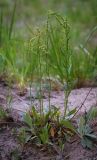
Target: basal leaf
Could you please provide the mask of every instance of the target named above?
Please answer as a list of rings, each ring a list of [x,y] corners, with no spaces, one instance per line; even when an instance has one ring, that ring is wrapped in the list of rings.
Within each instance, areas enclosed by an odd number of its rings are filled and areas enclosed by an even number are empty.
[[[24,117],[24,121],[31,129],[32,127],[32,118],[31,117],[27,112]]]

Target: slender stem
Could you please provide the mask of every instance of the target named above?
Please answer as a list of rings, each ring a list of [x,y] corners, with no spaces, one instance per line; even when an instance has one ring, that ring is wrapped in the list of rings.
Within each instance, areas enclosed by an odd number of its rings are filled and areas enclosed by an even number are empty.
[[[41,68],[42,70],[41,66],[42,68],[41,63],[41,59],[40,46],[40,33],[38,30],[39,34],[38,39],[38,45],[37,43],[38,49],[37,47],[38,60],[38,64],[39,74],[38,72],[39,76],[39,85],[40,83],[39,88],[39,97],[40,109],[40,113],[42,116],[43,112],[43,98],[41,97],[42,95],[42,79]]]
[[[31,75],[30,80],[30,85],[29,83],[30,91],[30,96],[31,108],[32,106],[32,77],[33,75],[31,61],[30,60],[32,59],[31,55],[30,51],[31,53],[31,46],[32,38],[29,43],[28,53],[30,64],[30,70],[31,74],[29,75]]]
[[[63,26],[65,30],[66,46],[66,51],[65,49],[66,54],[66,58],[65,63],[66,63],[65,67],[66,73],[66,79],[67,87],[65,93],[64,91],[65,96],[64,109],[64,116],[66,116],[66,112],[68,107],[67,104],[68,106],[68,98],[70,93],[69,90],[69,79],[70,79],[68,71],[69,71],[69,59],[70,55],[69,52],[70,54],[69,47],[69,31],[67,19],[66,18],[65,26]]]
[[[76,114],[80,111],[88,97],[93,87],[91,87],[88,92],[85,98],[80,106],[76,112],[73,116],[72,119],[74,118]]]
[[[65,118],[66,114],[68,107],[68,99],[70,94],[70,90],[69,89],[66,91],[64,91],[64,96],[65,94],[64,99],[64,116]]]
[[[49,112],[51,109],[50,105],[51,107],[51,99],[50,101],[51,93],[51,87],[50,74],[49,68],[48,55],[48,42],[49,34],[48,36],[49,30],[48,26],[49,27],[48,25],[49,21],[49,17],[48,15],[47,21],[47,25],[46,29],[47,27],[46,32],[47,36],[46,47],[46,72],[49,79],[49,84],[50,84],[48,92],[48,96],[49,108]]]
[[[68,97],[67,92],[64,92],[65,97],[64,102],[64,118],[66,115],[67,107],[68,101]]]

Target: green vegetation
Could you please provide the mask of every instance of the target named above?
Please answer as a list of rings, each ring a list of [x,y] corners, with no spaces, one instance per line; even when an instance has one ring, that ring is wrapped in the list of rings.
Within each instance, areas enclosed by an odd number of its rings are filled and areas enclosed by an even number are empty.
[[[47,112],[42,115],[38,114],[34,107],[32,107],[32,112],[31,110],[30,114],[28,113],[24,116],[24,120],[28,126],[29,129],[25,131],[28,131],[28,135],[30,133],[29,141],[30,140],[35,141],[35,139],[37,140],[36,143],[41,144],[49,144],[53,145],[54,144],[50,142],[55,142],[55,140],[58,144],[60,140],[63,142],[65,142],[68,134],[72,135],[75,131],[76,132],[70,120],[69,116],[68,115],[68,119],[65,119],[61,118],[59,110],[55,107],[51,109],[52,110]],[[59,139],[58,141],[58,137],[60,137]],[[72,113],[73,115],[73,112]]]
[[[95,39],[96,28],[95,21],[95,17],[92,15],[96,15],[92,9],[96,2],[86,1],[85,2],[81,1],[76,2],[73,4],[69,1],[63,2],[56,2],[55,9],[59,4],[59,9],[61,9],[61,3],[66,9],[66,13],[64,13],[64,7],[60,15],[55,12],[48,12],[50,13],[45,12],[45,5],[47,4],[42,5],[43,2],[39,1],[31,1],[27,2],[25,1],[20,3],[20,6],[24,5],[22,12],[25,20],[27,10],[24,10],[26,4],[29,8],[31,7],[33,8],[39,4],[41,4],[39,10],[41,12],[39,16],[37,9],[36,10],[39,17],[45,15],[45,16],[38,26],[34,21],[34,25],[32,28],[32,22],[30,20],[20,28],[17,27],[21,20],[23,21],[17,14],[19,9],[18,6],[18,1],[14,4],[10,1],[4,3],[7,5],[3,5],[3,1],[0,6],[1,8],[0,19],[0,66],[1,64],[0,71],[0,75],[6,74],[5,76],[18,83],[21,88],[24,87],[26,82],[32,80],[35,76],[39,77],[40,71],[43,76],[55,76],[53,77],[59,76],[61,82],[68,81],[77,81],[79,87],[85,83],[86,81],[95,79],[97,71],[96,56],[96,47],[95,42],[91,44]],[[54,1],[52,2],[47,2],[49,9],[54,7]],[[85,14],[84,16],[81,7],[80,7],[82,3],[85,8]],[[8,14],[9,21],[7,21],[8,8],[11,8],[10,13],[10,17]],[[33,19],[32,15],[29,10],[29,19]],[[22,36],[19,34],[23,32],[23,28],[27,34],[27,35],[22,34]],[[46,63],[45,61],[48,56],[48,60]],[[43,7],[43,12],[41,11],[41,7]],[[45,72],[44,68],[48,68]],[[9,6],[11,2],[12,6]],[[68,16],[70,18],[64,18]],[[35,27],[35,23],[37,27],[39,28]],[[45,17],[48,15],[48,18]],[[88,28],[89,22],[90,24]],[[37,20],[37,14],[36,17]]]
[[[46,145],[51,146],[53,147],[58,146],[61,152],[61,155],[64,148],[65,142],[68,141],[69,143],[71,136],[72,138],[75,134],[81,139],[81,143],[84,148],[92,149],[92,147],[96,145],[97,140],[97,136],[93,133],[92,127],[90,124],[92,119],[93,121],[97,115],[97,108],[93,108],[89,110],[89,111],[79,118],[77,127],[74,127],[74,125],[71,117],[75,115],[76,110],[73,110],[68,113],[66,117],[66,118],[61,117],[59,110],[54,106],[51,111],[46,112],[48,113],[43,113],[43,115],[39,114],[33,105],[31,112],[25,114],[24,117],[24,121],[26,125],[26,126],[21,128],[18,135],[18,139],[21,145],[23,146],[28,143],[30,142],[37,145],[38,146],[42,146]]]
[[[18,139],[22,145],[29,142],[33,142],[39,145],[53,145],[57,144],[61,149],[63,151],[65,141],[75,134],[79,136],[84,147],[91,148],[95,139],[97,141],[97,137],[93,134],[89,125],[90,120],[96,117],[97,113],[97,110],[93,110],[81,117],[80,116],[79,122],[77,127],[74,127],[72,120],[78,112],[76,109],[69,111],[68,106],[68,98],[73,88],[82,87],[89,82],[94,84],[96,84],[97,70],[97,47],[96,42],[97,40],[95,36],[97,28],[96,23],[97,14],[96,7],[97,3],[96,0],[81,0],[75,1],[65,0],[65,3],[63,0],[57,1],[58,0],[47,1],[43,2],[38,0],[28,1],[24,0],[20,2],[15,0],[14,3],[11,0],[7,1],[1,1],[0,4],[0,79],[4,79],[10,87],[13,83],[17,85],[21,92],[23,92],[26,86],[30,86],[31,90],[34,81],[38,86],[39,111],[36,110],[31,99],[31,105],[32,109],[30,113],[26,113],[24,117],[24,121],[27,125],[26,127],[22,127],[19,131]],[[58,80],[62,87],[64,91],[64,112],[61,116],[59,109],[56,108],[56,106],[52,107],[50,101],[50,97],[53,86],[52,87],[51,79],[52,77]],[[42,90],[43,82],[43,78],[48,78],[47,90],[49,97],[48,99],[49,103],[48,110],[45,114],[43,103]],[[0,110],[0,118],[4,117],[6,113],[2,110]],[[11,101],[9,100],[9,106]]]
[[[95,119],[96,115],[96,113],[97,113],[95,108],[93,108],[87,113],[85,113],[85,115],[81,117],[80,118],[78,124],[78,131],[81,137],[81,142],[84,148],[86,148],[86,147],[90,149],[92,149],[92,148],[94,144],[97,140],[97,136],[94,135],[91,127],[90,126],[89,122],[91,122],[89,121]]]

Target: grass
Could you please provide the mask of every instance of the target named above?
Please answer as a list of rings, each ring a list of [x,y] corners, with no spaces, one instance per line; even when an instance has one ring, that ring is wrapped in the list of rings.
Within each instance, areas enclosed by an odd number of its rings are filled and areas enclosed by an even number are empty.
[[[75,69],[74,74],[80,78],[77,74],[80,73],[80,76],[82,73],[82,80],[86,74],[86,78],[91,76],[89,72],[91,72],[91,74],[95,66],[95,62],[91,60],[93,57],[93,55],[96,51],[96,46],[93,45],[94,50],[92,50],[91,51],[92,45],[90,49],[90,40],[88,41],[87,46],[84,42],[84,39],[87,39],[88,36],[91,32],[91,28],[95,26],[95,21],[96,13],[95,15],[96,10],[95,9],[91,11],[92,7],[94,7],[96,2],[95,0],[86,2],[88,1],[82,2],[84,1],[78,1],[73,4],[70,0],[69,1],[65,1],[65,3],[61,0],[60,4],[57,0],[56,5],[54,5],[55,1],[49,1],[47,4],[40,1],[32,1],[21,3],[17,2],[17,8],[16,5],[9,6],[10,4],[11,1],[8,2],[7,7],[2,7],[1,20],[0,39],[1,42],[1,38],[5,41],[3,44],[4,47],[1,47],[1,55],[3,48],[5,50],[5,45],[8,51],[5,51],[4,52],[3,56],[4,57],[0,59],[5,59],[7,53],[7,60],[12,61],[13,61],[13,66],[11,61],[12,68],[16,68],[20,65],[20,66],[24,66],[23,63],[27,66],[22,68],[24,69],[23,70],[19,68],[19,69],[16,70],[22,70],[20,74],[21,77],[22,76],[21,80],[26,78],[23,78],[23,74],[26,75],[29,69],[27,69],[30,64],[29,60],[28,59],[30,58],[27,58],[27,63],[25,60],[27,56],[27,50],[29,50],[29,39],[33,39],[33,49],[31,45],[31,51],[29,52],[33,52],[32,55],[28,55],[32,58],[31,64],[33,60],[32,56],[33,57],[36,53],[35,53],[36,48],[35,48],[37,44],[36,44],[38,32],[32,26],[38,25],[42,37],[41,36],[42,42],[42,47],[44,47],[46,43],[42,40],[45,36],[47,38],[45,34],[45,28],[44,24],[43,24],[46,18],[43,16],[47,13],[45,9],[48,4],[48,9],[53,9],[53,7],[55,7],[57,11],[57,6],[59,6],[59,12],[61,9],[61,15],[69,17],[70,26],[72,29],[70,35],[70,45],[74,52],[73,57],[74,65],[77,63],[78,69]],[[56,28],[53,34],[52,35],[55,42],[53,42],[55,46],[54,46],[58,51],[58,47],[57,42],[60,46],[64,45],[62,41],[62,37],[64,37],[64,34],[62,30],[62,26],[58,24],[60,28]],[[35,6],[40,6],[39,11],[41,11],[41,6],[43,11],[44,12],[40,12],[40,16],[39,15],[37,9],[34,11],[37,12],[36,19],[37,21],[37,16],[42,17],[44,18],[40,20],[43,22],[39,24],[35,23],[33,24],[33,17],[31,17],[32,13],[30,9],[31,7],[35,8]],[[18,13],[18,5],[20,5],[22,13],[23,18],[21,19],[26,19],[26,11],[28,14],[29,13],[29,18],[28,22],[26,21],[25,20],[26,27],[25,25],[21,28],[12,24],[17,24],[20,22],[21,18],[14,12]],[[7,27],[5,27],[6,13],[8,13],[8,7],[13,8],[10,10],[10,22],[7,23]],[[83,52],[88,51],[90,54],[90,56],[86,56],[87,55]],[[81,5],[85,10],[85,14],[84,16],[82,10]],[[12,40],[9,41],[8,37],[12,36]],[[25,30],[27,33],[28,38],[27,36],[25,39]],[[89,35],[95,36],[96,29],[93,34]],[[49,52],[53,52],[52,48],[51,47]],[[21,35],[19,36],[20,32],[23,33],[21,38]],[[92,66],[88,65],[91,61]],[[11,51],[12,52],[17,52],[12,55]],[[63,4],[63,8],[61,8],[61,4]],[[29,6],[29,12],[28,13],[27,6],[28,8]],[[90,59],[90,60],[86,60],[86,57]],[[77,57],[77,61],[75,59],[76,55]],[[18,65],[14,64],[18,62]],[[19,75],[18,71],[13,71],[18,73]],[[54,28],[54,24],[52,24],[53,26],[52,27]],[[50,30],[52,30],[51,27],[50,25]],[[78,47],[80,46],[85,46],[83,47]],[[86,66],[90,67],[88,68],[88,70]],[[58,74],[62,73],[60,71]],[[1,37],[1,36],[4,35],[4,37]],[[17,50],[17,46],[18,44],[18,48]],[[20,51],[21,49],[22,47],[22,51]],[[60,33],[57,32],[60,31]],[[2,4],[4,3],[3,1]],[[32,18],[32,23],[31,21]],[[55,24],[56,26],[56,21]],[[92,25],[87,25],[90,24]],[[9,59],[11,58],[12,60]],[[21,63],[20,61],[21,58]],[[60,67],[63,68],[65,67]]]
[[[3,74],[7,79],[8,82],[13,82],[17,84],[20,90],[24,90],[26,85],[32,85],[33,81],[36,80],[40,87],[39,88],[40,96],[42,93],[42,77],[49,77],[49,83],[50,81],[50,77],[57,77],[64,87],[65,97],[64,108],[65,106],[64,113],[64,117],[67,109],[68,97],[71,91],[75,87],[82,87],[87,81],[95,79],[97,72],[97,66],[96,53],[96,45],[94,50],[91,51],[92,45],[90,49],[87,44],[89,43],[96,31],[96,27],[93,28],[86,37],[83,42],[85,32],[89,29],[87,27],[88,23],[85,16],[83,16],[82,9],[80,6],[83,2],[83,7],[86,7],[86,15],[89,14],[88,18],[91,18],[93,13],[90,12],[91,7],[96,3],[95,1],[91,2],[86,2],[78,1],[73,4],[69,1],[65,3],[66,10],[65,17],[63,14],[63,8],[61,15],[55,12],[49,11],[46,18],[47,19],[44,23],[40,23],[37,28],[27,24],[27,26],[30,36],[27,33],[27,37],[19,35],[19,33],[22,31],[17,28],[15,24],[17,24],[20,19],[17,15],[19,3],[15,1],[12,7],[10,14],[10,20],[8,23],[6,18],[5,13],[8,13],[8,7],[6,8],[0,7],[2,8],[0,26],[1,26],[0,31],[0,44],[1,42],[0,48],[1,72],[0,74],[2,78]],[[36,1],[34,2],[30,1],[26,3],[24,0],[23,6],[27,5],[30,8],[33,4],[33,7],[40,4],[40,9],[41,11],[42,2]],[[48,2],[49,7],[53,8],[55,2]],[[40,104],[41,108],[40,109],[43,113],[43,103],[40,97]],[[50,84],[49,96],[50,97],[50,91],[52,87],[51,82]],[[80,18],[80,22],[78,23],[76,18]],[[84,36],[81,40],[80,33]],[[45,9],[43,13],[42,11],[40,15],[44,15]],[[59,5],[64,4],[62,0]],[[23,16],[27,17],[26,16],[26,10]],[[50,98],[49,99],[49,110],[50,108]],[[56,7],[60,3],[56,2]],[[73,24],[73,19],[77,23]],[[85,24],[81,25],[85,20]],[[86,4],[89,4],[87,9]],[[92,22],[93,26],[95,21]],[[82,30],[80,29],[82,25]],[[10,7],[8,3],[9,8]],[[77,14],[77,16],[74,15]],[[76,27],[79,26],[79,28]]]
[[[35,110],[31,110],[34,115],[26,115],[26,122],[29,125],[31,134],[29,138],[32,138],[32,132],[35,138],[38,137],[42,144],[48,143],[49,139],[49,133],[53,135],[54,129],[49,121],[49,117],[53,112],[51,107],[50,96],[52,89],[51,77],[59,80],[63,87],[64,91],[64,111],[62,120],[55,109],[54,114],[57,114],[54,120],[54,116],[50,119],[52,123],[54,121],[58,124],[59,130],[64,130],[63,125],[72,130],[72,123],[70,123],[70,119],[67,120],[68,115],[76,114],[76,110],[72,111],[69,111],[68,106],[68,98],[71,91],[74,87],[82,87],[85,82],[89,81],[94,80],[97,75],[97,60],[96,56],[97,52],[97,45],[90,45],[91,40],[95,41],[94,40],[94,36],[96,32],[96,9],[92,10],[90,9],[95,8],[97,2],[95,0],[91,1],[87,1],[83,2],[82,0],[76,1],[72,4],[71,0],[65,1],[61,0],[60,3],[57,1],[55,6],[55,0],[44,3],[38,0],[36,1],[24,1],[24,3],[15,1],[14,4],[9,0],[7,6],[8,7],[0,6],[3,10],[0,14],[0,76],[5,78],[10,84],[13,83],[17,84],[18,87],[22,92],[28,84],[31,90],[34,81],[38,84],[39,88],[38,90],[40,109],[38,114]],[[48,78],[49,82],[48,97],[49,105],[47,115],[45,115],[44,110],[42,94],[43,94],[42,88],[43,78]],[[7,21],[7,15],[9,6],[11,8],[10,15],[10,19],[11,20]],[[48,9],[58,10],[60,13],[53,11],[46,12],[46,5]],[[19,27],[20,20],[23,19],[23,24]],[[37,133],[37,121],[40,129]],[[35,22],[42,16],[42,17],[39,23]],[[32,12],[35,16],[36,20],[32,17]],[[36,129],[34,134],[32,130],[33,128]],[[18,17],[21,12],[22,11],[22,16]],[[23,129],[23,133],[25,137],[25,132]],[[45,122],[46,118],[48,118],[48,121]],[[21,11],[19,9],[19,4],[21,8]],[[31,101],[31,107],[33,104],[31,99]],[[32,120],[36,122],[32,124]],[[83,10],[85,10],[85,15],[83,11]],[[13,4],[12,6],[9,5]]]

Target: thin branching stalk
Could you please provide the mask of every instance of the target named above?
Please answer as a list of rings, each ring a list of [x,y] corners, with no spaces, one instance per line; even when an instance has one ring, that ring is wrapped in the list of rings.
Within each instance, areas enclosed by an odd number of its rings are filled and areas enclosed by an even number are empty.
[[[48,95],[49,109],[50,112],[51,108],[51,98],[50,100],[51,94],[51,83],[50,76],[49,63],[49,56],[48,58],[49,50],[49,34],[48,36],[49,32],[49,27],[48,29],[49,25],[49,17],[48,15],[47,22],[46,33],[47,37],[46,44],[46,70],[47,76],[49,79],[49,83],[50,87],[49,85]]]
[[[65,101],[64,112],[64,116],[66,116],[66,112],[68,107],[68,103],[69,91],[69,82],[70,84],[69,79],[70,79],[68,71],[69,69],[69,62],[70,54],[69,41],[70,40],[69,33],[70,35],[69,31],[70,33],[68,23],[66,18],[65,27],[64,25],[65,29],[65,33],[66,43],[66,62],[65,60],[66,64],[65,63],[66,67],[65,66],[66,73],[66,77],[67,89],[65,91]]]
[[[32,71],[32,67],[31,63],[32,63],[30,60],[30,82],[29,86],[30,90],[30,96],[31,108],[32,106],[32,82],[33,84],[32,79],[33,75]],[[30,51],[31,53],[31,48],[32,38],[29,43],[28,54],[28,55],[30,59],[31,60],[32,59],[31,55]]]
[[[59,15],[57,14],[55,14],[55,16],[57,20],[60,25],[60,27],[61,25],[64,31],[65,35],[64,43],[65,41],[64,46],[64,50],[61,54],[65,55],[63,56],[65,57],[61,56],[59,64],[60,63],[61,65],[61,59],[63,58],[64,60],[62,68],[63,67],[64,67],[65,75],[66,86],[64,90],[64,116],[65,118],[68,107],[68,98],[71,90],[70,86],[71,84],[69,83],[73,83],[71,81],[71,73],[69,73],[70,63],[71,52],[70,49],[70,28],[68,23],[67,18],[65,19]],[[62,80],[64,86],[64,72],[62,75]]]
[[[42,68],[41,62],[41,58],[42,56],[40,50],[41,46],[40,45],[40,32],[38,29],[38,37],[37,46],[37,50],[38,64],[38,68],[39,82],[39,97],[40,109],[40,113],[42,116],[43,112],[43,104],[42,91],[42,70],[41,66]]]
[[[94,87],[91,87],[88,92],[85,98],[78,109],[75,113],[72,118],[73,119],[81,109],[86,101],[89,95],[93,88]]]

